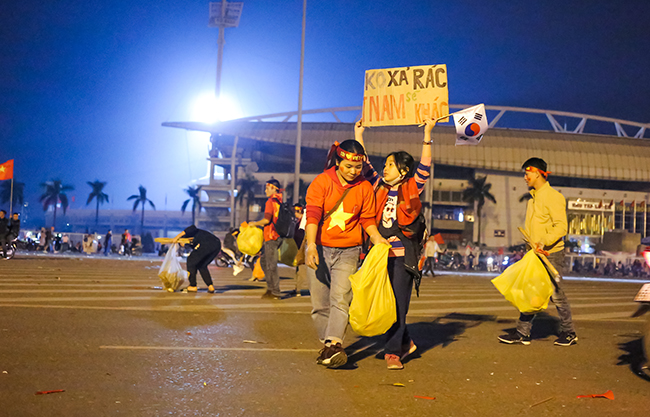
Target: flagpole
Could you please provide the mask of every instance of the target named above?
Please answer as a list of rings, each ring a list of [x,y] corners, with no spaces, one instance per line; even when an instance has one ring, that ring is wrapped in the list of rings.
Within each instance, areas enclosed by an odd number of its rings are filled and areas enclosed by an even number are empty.
[[[11,182],[10,201],[10,207],[9,216],[11,216],[13,212],[13,189],[14,181],[13,176],[12,174]]]
[[[626,208],[625,204],[625,200],[623,200],[622,203],[622,229],[625,230],[626,230],[625,223],[625,208]]]
[[[646,237],[646,230],[648,223],[648,203],[647,201],[643,203],[643,237]]]
[[[464,111],[468,109],[463,109],[452,113],[450,113],[444,116],[439,117],[435,119],[435,122],[445,119],[456,114]],[[422,127],[426,124],[425,123],[421,123],[423,124],[418,125],[418,127]]]

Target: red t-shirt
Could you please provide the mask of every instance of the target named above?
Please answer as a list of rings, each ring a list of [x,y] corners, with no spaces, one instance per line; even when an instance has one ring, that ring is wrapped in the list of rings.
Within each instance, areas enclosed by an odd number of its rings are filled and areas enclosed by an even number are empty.
[[[375,224],[375,195],[372,185],[361,176],[354,181],[343,186],[337,176],[336,167],[332,167],[316,177],[308,188],[306,200],[307,204],[306,212],[307,224],[319,224],[316,244],[328,247],[344,248],[362,245],[362,226],[364,229]],[[350,190],[341,204],[333,214],[322,223],[322,220],[326,213],[330,211],[348,187]]]
[[[270,221],[264,228],[264,241],[276,240],[280,237],[276,230],[275,225],[278,216],[280,204],[282,200],[282,194],[274,194],[267,199],[265,206],[264,218]]]

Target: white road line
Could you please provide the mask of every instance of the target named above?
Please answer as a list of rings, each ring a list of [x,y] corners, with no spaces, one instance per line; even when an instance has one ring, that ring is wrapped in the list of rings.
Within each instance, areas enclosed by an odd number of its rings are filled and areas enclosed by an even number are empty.
[[[207,311],[212,312],[235,310],[239,313],[270,314],[300,314],[304,315],[309,314],[309,310],[298,311],[271,310],[261,310],[257,308],[240,309],[229,306],[207,305],[195,306],[190,305],[184,306],[140,306],[136,307],[128,306],[95,306],[73,305],[41,305],[19,304],[0,304],[0,307],[15,308],[32,308],[55,309],[93,310],[120,311],[133,311],[182,312],[190,312],[194,313]],[[256,306],[260,308],[273,308],[277,306],[267,304]]]
[[[189,350],[194,351],[224,351],[247,352],[290,352],[311,353],[318,352],[318,349],[281,348],[263,348],[227,347],[188,347],[166,346],[99,346],[100,349],[115,350],[156,350],[179,351],[185,351]]]

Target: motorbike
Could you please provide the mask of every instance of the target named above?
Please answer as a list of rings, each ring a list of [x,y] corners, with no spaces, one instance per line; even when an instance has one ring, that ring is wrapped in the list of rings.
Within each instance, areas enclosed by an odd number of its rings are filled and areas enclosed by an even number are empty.
[[[236,265],[236,261],[227,253],[221,250],[215,259],[215,262],[218,267],[232,267]],[[253,269],[255,258],[248,255],[244,255],[243,260],[243,265],[247,268]]]
[[[16,238],[7,243],[6,246],[6,258],[7,260],[11,259],[15,256],[17,249],[17,238]],[[5,258],[5,257],[2,251],[0,251],[0,258]]]
[[[650,380],[650,316],[645,324],[645,327],[643,332],[642,341],[644,353],[644,361],[639,365],[639,369],[636,370],[638,374],[645,376],[646,379]],[[638,317],[650,311],[650,283],[645,283],[637,294],[634,300],[635,302],[639,303],[637,311],[631,317]]]

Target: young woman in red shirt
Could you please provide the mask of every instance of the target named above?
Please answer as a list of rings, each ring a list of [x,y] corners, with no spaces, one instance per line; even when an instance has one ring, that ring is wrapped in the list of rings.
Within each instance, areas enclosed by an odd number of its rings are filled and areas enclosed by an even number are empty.
[[[305,262],[309,267],[307,271],[313,308],[311,315],[316,327],[319,339],[324,344],[316,363],[332,368],[337,368],[347,363],[347,356],[342,344],[349,319],[348,315],[352,294],[349,276],[357,271],[362,242],[362,229],[366,231],[375,245],[387,241],[379,234],[375,221],[375,195],[371,184],[362,177],[363,162],[366,157],[364,147],[354,140],[347,140],[340,144],[336,143],[330,151],[325,171],[316,177],[309,187],[306,198],[307,207],[306,244]]]
[[[397,309],[397,321],[386,334],[385,357],[388,369],[403,369],[402,360],[418,348],[410,338],[406,324],[406,317],[408,310],[414,281],[419,282],[421,275],[418,265],[421,249],[421,240],[426,228],[426,224],[421,213],[422,205],[419,197],[430,175],[431,157],[431,131],[437,122],[428,118],[425,122],[423,147],[419,164],[416,169],[413,157],[405,151],[392,152],[387,156],[382,176],[376,172],[369,161],[364,165],[364,175],[373,186],[376,194],[376,220],[379,232],[391,245],[388,262],[388,273],[395,296]],[[360,120],[355,126],[355,139],[362,144],[364,128]]]

